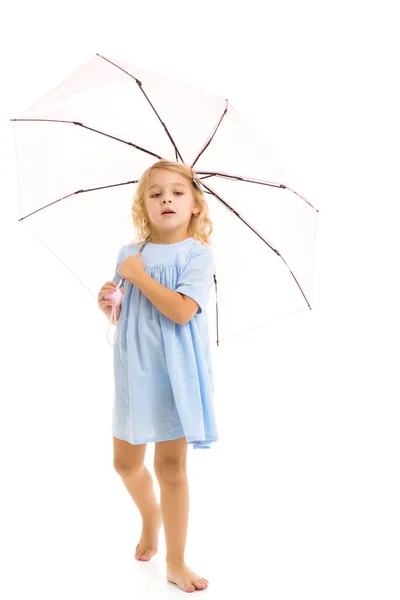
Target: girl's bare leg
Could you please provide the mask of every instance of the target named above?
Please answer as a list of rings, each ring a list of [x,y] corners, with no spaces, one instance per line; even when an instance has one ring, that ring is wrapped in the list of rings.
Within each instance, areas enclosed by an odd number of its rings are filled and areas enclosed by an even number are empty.
[[[142,527],[142,532],[140,540],[136,547],[135,557],[137,560],[148,561],[158,550],[158,542],[159,530],[162,523],[161,510],[156,498],[153,486],[153,481],[150,473],[144,464],[146,444],[134,445],[113,436],[114,454],[114,468],[118,473],[141,514],[143,522]]]
[[[187,474],[186,470],[187,442],[185,437],[179,439],[165,442],[158,442],[155,446],[154,468],[160,486],[161,498],[161,506],[167,550],[166,562],[167,566],[167,579],[186,592],[192,592],[196,589],[200,590],[208,588],[208,581],[200,577],[186,566],[184,557],[187,535],[189,508],[189,495]]]

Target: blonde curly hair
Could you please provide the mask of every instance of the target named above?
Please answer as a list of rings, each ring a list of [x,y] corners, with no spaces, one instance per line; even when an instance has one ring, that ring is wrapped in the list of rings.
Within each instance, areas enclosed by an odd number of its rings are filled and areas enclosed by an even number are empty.
[[[199,217],[192,216],[188,228],[188,236],[207,246],[211,246],[211,237],[213,230],[213,225],[209,213],[209,208],[203,192],[195,180],[196,176],[192,168],[188,165],[166,160],[160,160],[148,168],[146,170],[139,179],[134,197],[131,211],[133,223],[137,233],[135,238],[132,243],[142,243],[148,240],[151,235],[151,224],[145,206],[145,199],[149,184],[150,174],[155,169],[164,169],[179,174],[192,184],[192,191],[196,204],[200,207]]]

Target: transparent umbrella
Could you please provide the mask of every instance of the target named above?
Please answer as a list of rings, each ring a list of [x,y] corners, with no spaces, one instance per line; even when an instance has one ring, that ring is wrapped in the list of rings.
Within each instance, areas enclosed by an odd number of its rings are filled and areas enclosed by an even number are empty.
[[[130,213],[135,186],[144,170],[159,159],[177,160],[194,168],[207,200],[214,229],[212,239],[215,261],[214,290],[210,300],[210,326],[214,330],[217,344],[288,315],[311,308],[312,299],[318,210],[299,193],[258,134],[238,113],[227,100],[191,86],[116,60],[110,60],[98,54],[13,121],[15,135],[18,169],[21,221],[33,232],[80,282],[97,302],[98,291],[105,281],[113,277],[119,247],[131,243],[134,231]]]

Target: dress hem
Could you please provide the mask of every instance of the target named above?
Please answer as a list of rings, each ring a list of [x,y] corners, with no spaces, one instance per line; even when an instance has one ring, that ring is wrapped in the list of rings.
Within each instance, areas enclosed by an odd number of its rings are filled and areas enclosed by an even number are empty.
[[[161,442],[166,441],[172,441],[187,436],[181,435],[161,439],[155,438],[139,441],[132,442],[124,436],[118,433],[113,430],[112,432],[113,436],[120,440],[125,441],[133,445],[140,445],[144,444]],[[194,438],[186,438],[189,445],[193,443],[195,448],[203,449],[209,448],[209,444],[216,442],[219,438],[211,438],[203,440],[199,440]]]

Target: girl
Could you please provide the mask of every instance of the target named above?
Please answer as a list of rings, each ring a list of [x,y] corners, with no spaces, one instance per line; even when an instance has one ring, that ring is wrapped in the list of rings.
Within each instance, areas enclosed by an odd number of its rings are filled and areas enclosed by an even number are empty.
[[[114,291],[121,277],[126,281],[122,303],[117,309],[118,334],[114,350],[114,369],[115,391],[113,417],[114,466],[139,510],[143,520],[142,534],[136,549],[135,559],[147,561],[157,552],[159,527],[164,524],[167,553],[166,557],[167,579],[186,592],[206,589],[209,582],[186,567],[184,555],[188,524],[189,498],[186,462],[188,443],[196,449],[208,448],[218,437],[213,404],[213,380],[206,308],[213,281],[213,256],[210,239],[213,228],[205,198],[191,168],[187,165],[162,160],[149,167],[140,178],[132,209],[133,220],[139,240],[120,249],[114,279],[102,287],[99,294],[99,307],[110,319],[111,303],[103,298]],[[155,442],[154,468],[160,487],[161,505],[157,502],[150,473],[144,464],[146,444]]]

